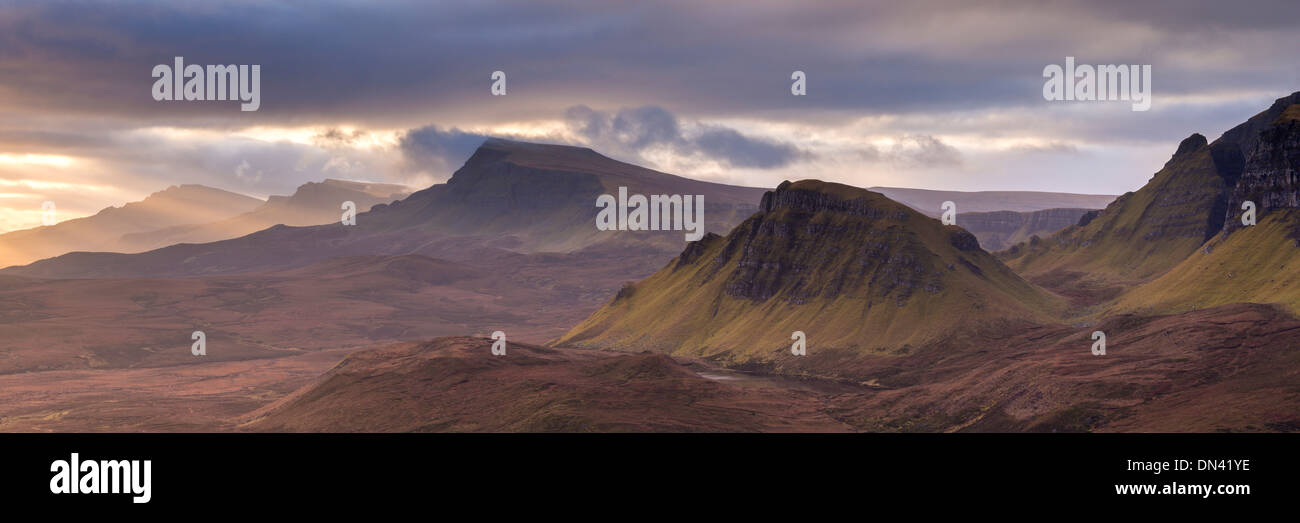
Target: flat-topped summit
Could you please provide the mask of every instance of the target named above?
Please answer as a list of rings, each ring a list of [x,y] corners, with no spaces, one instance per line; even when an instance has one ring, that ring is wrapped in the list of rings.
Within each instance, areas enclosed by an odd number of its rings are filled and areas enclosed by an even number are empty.
[[[861,216],[888,217],[905,221],[913,211],[879,193],[842,184],[817,180],[801,180],[797,182],[785,181],[774,190],[764,193],[759,209],[765,213],[784,208],[807,212],[831,211]]]
[[[906,351],[905,346],[921,346],[963,330],[998,324],[1008,318],[1049,321],[1044,314],[1057,308],[1057,300],[1021,279],[980,247],[974,236],[957,226],[946,226],[880,194],[852,186],[815,180],[786,182],[764,195],[759,211],[723,237],[711,236],[688,246],[677,259],[647,279],[625,288],[606,306],[556,342],[561,344],[629,350],[650,350],[713,357],[740,362],[771,361],[788,355],[791,332],[806,331],[824,348],[858,354]]]

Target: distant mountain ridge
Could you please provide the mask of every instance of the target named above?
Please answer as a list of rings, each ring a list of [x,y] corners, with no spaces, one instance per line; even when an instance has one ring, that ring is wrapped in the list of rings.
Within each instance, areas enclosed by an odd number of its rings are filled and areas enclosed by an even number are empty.
[[[265,203],[250,211],[224,220],[205,223],[170,227],[124,235],[115,252],[136,253],[180,243],[204,243],[239,237],[277,225],[304,226],[324,224],[340,220],[342,213],[341,204],[346,201],[354,202],[358,212],[364,212],[376,205],[389,203],[409,195],[410,190],[402,185],[327,179],[321,182],[309,182],[301,186],[290,196],[270,196]]]
[[[752,213],[764,189],[725,185],[688,179],[613,160],[586,148],[488,139],[444,184],[437,184],[389,204],[379,204],[358,216],[355,227],[334,223],[309,227],[274,226],[239,238],[199,244],[177,244],[138,254],[74,253],[0,271],[6,274],[51,278],[122,277],[171,277],[291,269],[336,256],[423,254],[460,262],[507,252],[572,252],[594,249],[616,249],[624,256],[644,255],[671,258],[685,243],[682,231],[599,231],[595,225],[597,195],[615,194],[620,186],[639,194],[699,194],[705,196],[705,229],[723,233]]]
[[[981,247],[990,252],[1000,251],[1021,242],[1028,242],[1033,236],[1046,237],[1066,227],[1078,224],[1085,215],[1096,212],[1092,209],[1059,209],[1055,208],[1035,211],[1002,211],[958,213],[956,217],[956,224],[975,235],[979,239]]]
[[[941,214],[941,205],[946,201],[954,201],[958,213],[1005,211],[1028,212],[1059,208],[1102,209],[1115,199],[1115,195],[1102,195],[1023,191],[954,191],[885,187],[869,187],[868,190],[880,193],[895,201],[909,206],[926,215],[936,217]]]
[[[62,221],[54,225],[12,232],[0,235],[0,267],[18,265],[75,251],[115,250],[121,247],[119,240],[125,234],[154,230],[159,228],[204,223],[225,219],[251,210],[264,203],[259,199],[215,188],[192,184],[174,186],[151,194],[141,201],[128,203],[120,207],[108,207],[91,216]]]

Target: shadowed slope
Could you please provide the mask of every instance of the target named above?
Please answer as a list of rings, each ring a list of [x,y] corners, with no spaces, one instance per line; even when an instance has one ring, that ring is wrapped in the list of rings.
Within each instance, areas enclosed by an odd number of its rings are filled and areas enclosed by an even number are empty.
[[[154,193],[141,201],[128,203],[120,207],[109,207],[91,216],[63,221],[54,225],[12,232],[0,235],[0,267],[22,264],[75,251],[122,250],[125,244],[119,239],[128,234],[187,224],[199,224],[221,220],[252,210],[265,202],[258,199],[218,189],[197,185],[180,185]]]
[[[168,277],[288,269],[335,256],[419,254],[460,261],[474,260],[483,247],[524,253],[547,252],[571,252],[613,245],[630,254],[670,257],[685,244],[683,231],[632,232],[598,231],[595,225],[597,195],[614,194],[621,185],[638,194],[702,194],[705,198],[705,227],[722,233],[751,213],[762,190],[695,181],[615,161],[585,148],[524,143],[493,139],[486,141],[447,183],[436,185],[388,205],[377,205],[369,212],[358,214],[355,227],[334,223],[310,227],[277,226],[239,238],[204,244],[181,244],[138,254],[76,253],[4,270],[8,274],[48,278],[127,277]],[[339,212],[337,203],[330,204],[331,212]]]
[[[1300,101],[1300,92],[1278,99],[1271,107],[1230,130],[1211,144],[1199,133],[1182,141],[1172,158],[1138,191],[1123,195],[1096,216],[1088,215],[1077,225],[1035,244],[1020,244],[1000,255],[1008,265],[1035,281],[1061,280],[1064,275],[1087,273],[1086,280],[1124,284],[1148,281],[1175,267],[1222,230],[1232,230],[1243,199],[1260,199],[1262,211],[1296,206],[1295,163],[1300,154],[1300,126],[1286,115],[1297,114],[1290,109]]]
[[[947,226],[874,192],[838,184],[807,180],[784,184],[764,196],[761,211],[741,224],[725,238],[712,236],[688,246],[679,257],[649,278],[624,288],[609,304],[555,342],[564,345],[657,351],[716,357],[737,362],[770,360],[790,353],[791,332],[806,331],[811,354],[829,350],[846,350],[857,353],[906,352],[908,346],[929,343],[962,329],[987,328],[1019,322],[1048,321],[1060,304],[1046,293],[1025,282],[978,246],[975,237],[958,227]]]
[[[337,222],[341,219],[343,202],[350,201],[354,203],[358,212],[364,212],[376,205],[389,203],[407,196],[409,192],[406,186],[327,179],[322,182],[312,182],[302,185],[290,196],[271,196],[266,203],[249,212],[217,222],[170,227],[151,231],[124,235],[114,252],[136,253],[180,243],[204,243],[239,237],[280,224],[292,226],[307,226]]]

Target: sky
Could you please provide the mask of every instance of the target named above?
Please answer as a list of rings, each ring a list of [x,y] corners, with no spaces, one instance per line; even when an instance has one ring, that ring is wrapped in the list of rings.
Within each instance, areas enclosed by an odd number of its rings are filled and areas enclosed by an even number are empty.
[[[821,2],[703,1],[620,2],[572,0],[429,2],[36,2],[0,0],[0,232],[40,225],[43,201],[55,201],[61,221],[141,198],[172,185],[201,184],[259,197],[291,193],[299,184],[329,178],[399,183],[418,189],[446,180],[486,136],[588,146],[610,157],[697,179],[769,188],[785,180],[816,178],[857,185],[960,190],[1015,190],[1115,194],[1138,189],[1170,157],[1180,140],[1197,131],[1211,139],[1300,87],[1300,2],[1256,2],[1248,9],[1230,2],[825,1]],[[245,113],[236,102],[154,100],[152,70],[180,55],[188,65],[256,64],[261,67],[260,109]],[[1064,65],[1067,55],[1080,64],[1151,65],[1151,110],[1133,111],[1129,102],[1049,101],[1043,95],[1045,66]],[[792,72],[804,71],[806,96],[792,95]],[[494,71],[506,73],[506,95],[491,94]]]

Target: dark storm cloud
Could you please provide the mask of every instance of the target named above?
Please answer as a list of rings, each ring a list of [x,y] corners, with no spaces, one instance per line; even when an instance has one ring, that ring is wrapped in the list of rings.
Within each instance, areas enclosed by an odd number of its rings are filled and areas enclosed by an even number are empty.
[[[695,139],[699,150],[709,156],[726,160],[728,164],[739,167],[770,168],[782,167],[805,154],[792,145],[776,143],[747,137],[733,129],[711,125]]]
[[[403,134],[399,140],[399,147],[405,159],[417,168],[427,169],[431,167],[444,169],[464,162],[489,136],[453,129],[444,130],[435,125],[431,125],[410,130]]]
[[[809,155],[794,146],[747,136],[734,129],[719,125],[689,124],[687,132],[678,117],[666,109],[655,106],[624,108],[612,112],[596,110],[582,105],[568,108],[564,113],[566,126],[573,139],[557,136],[542,141],[591,147],[610,156],[635,163],[653,164],[645,155],[650,152],[664,149],[676,156],[715,161],[728,166],[768,169],[782,167]],[[404,158],[415,167],[432,171],[452,169],[464,162],[480,144],[491,136],[457,129],[429,125],[406,131],[399,139],[399,148]],[[524,140],[537,139],[504,134],[493,137]]]
[[[785,166],[807,154],[792,145],[747,136],[736,130],[725,126],[695,124],[690,132],[684,131],[677,115],[661,107],[649,106],[621,109],[613,113],[595,110],[584,105],[578,105],[565,110],[565,120],[569,131],[582,139],[584,143],[617,156],[645,162],[645,153],[658,149],[664,149],[683,157],[700,157],[730,166],[768,169]]]
[[[1077,182],[1084,192],[1117,192],[1146,179],[1148,167],[1072,161],[1103,149],[1159,149],[1150,165],[1158,167],[1181,139],[1196,131],[1212,138],[1300,86],[1300,2],[1265,0],[1244,5],[1218,0],[1143,2],[1054,1],[774,2],[543,0],[436,2],[83,2],[0,1],[0,154],[53,154],[81,158],[103,171],[101,181],[147,192],[177,182],[200,183],[260,194],[282,194],[302,182],[332,176],[428,184],[449,175],[493,128],[519,128],[563,118],[566,134],[549,141],[588,146],[621,160],[644,164],[667,155],[675,173],[738,172],[729,182],[763,185],[820,162],[854,171],[872,167],[861,159],[891,164],[862,177],[896,175],[898,182],[977,189],[1002,165],[981,165],[980,142],[1018,143],[997,161],[1029,155],[1020,177],[1004,174],[1008,187],[1034,181],[1047,189],[1071,180],[1069,171],[1114,173],[1104,189]],[[1043,66],[1061,63],[1069,55],[1083,64],[1151,64],[1155,102],[1150,113],[1042,100]],[[151,69],[177,56],[192,64],[261,64],[261,110],[246,113],[230,102],[156,102],[150,97]],[[255,127],[301,129],[326,129],[306,143],[246,139],[228,132]],[[498,69],[508,73],[508,96],[490,96],[490,75]],[[791,96],[790,73],[807,72],[808,96]],[[846,149],[842,144],[877,143],[886,137],[895,145]],[[14,175],[44,180],[45,172],[27,167]],[[910,167],[954,174],[912,177]],[[385,140],[398,129],[408,129],[393,145]],[[1071,155],[1071,162],[1046,164],[1062,155]]]
[[[1152,63],[1157,70],[1157,95],[1217,92],[1243,88],[1275,90],[1278,97],[1300,82],[1300,69],[1291,65],[1300,8],[1295,2],[1265,2],[1247,9],[1225,2],[1004,2],[870,3],[839,1],[816,3],[718,3],[691,1],[632,4],[574,0],[512,2],[319,2],[222,4],[19,2],[0,13],[0,65],[7,102],[35,110],[99,114],[186,125],[283,125],[344,119],[410,126],[430,120],[529,118],[573,105],[628,106],[659,105],[694,116],[769,113],[788,119],[812,118],[815,111],[851,110],[856,114],[950,111],[1037,104],[1043,66],[1070,54],[1092,63]],[[149,98],[149,68],[179,55],[196,64],[262,64],[263,110],[245,114],[224,103],[158,103]],[[489,74],[498,68],[509,74],[510,95],[498,101],[488,95]],[[790,71],[808,72],[809,96],[789,96]]]

